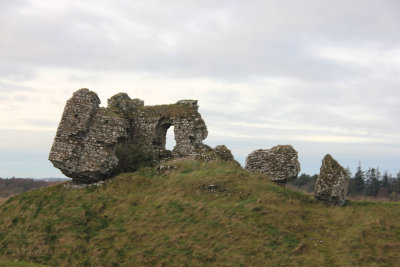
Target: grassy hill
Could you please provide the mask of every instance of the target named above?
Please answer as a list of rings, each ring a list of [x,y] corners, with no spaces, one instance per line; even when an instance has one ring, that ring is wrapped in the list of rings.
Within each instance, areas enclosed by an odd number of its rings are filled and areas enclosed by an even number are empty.
[[[13,197],[0,206],[0,260],[31,262],[54,266],[169,266],[173,265],[186,266],[276,266],[280,265],[301,266],[400,266],[400,203],[349,202],[345,207],[326,207],[313,202],[312,196],[271,184],[262,177],[227,163],[216,162],[208,163],[193,161],[178,161],[169,163],[177,168],[158,174],[154,168],[143,168],[134,173],[122,174],[109,180],[102,185],[83,188],[71,188],[61,184],[29,192]]]
[[[47,267],[44,265],[37,264],[31,263],[16,262],[4,261],[0,261],[0,267]]]

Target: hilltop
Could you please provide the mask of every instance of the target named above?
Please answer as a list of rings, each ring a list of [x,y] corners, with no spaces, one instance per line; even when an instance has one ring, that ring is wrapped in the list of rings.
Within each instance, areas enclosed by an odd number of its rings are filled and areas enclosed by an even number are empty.
[[[0,206],[0,260],[31,262],[54,266],[112,266],[153,265],[168,266],[174,265],[201,266],[207,265],[230,266],[275,266],[279,265],[318,266],[351,266],[355,265],[386,266],[400,266],[400,203],[349,202],[343,207],[328,207],[314,203],[312,196],[273,184],[261,175],[249,172],[232,163],[225,162],[174,161],[161,168],[141,168],[134,173],[124,173],[107,180],[102,185],[73,188],[69,182],[28,192],[11,198]]]

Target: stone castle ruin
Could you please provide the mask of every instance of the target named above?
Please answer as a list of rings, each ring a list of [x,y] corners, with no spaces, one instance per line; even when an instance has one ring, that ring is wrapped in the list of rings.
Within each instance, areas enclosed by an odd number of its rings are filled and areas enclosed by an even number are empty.
[[[213,160],[223,160],[235,162],[231,153],[225,146],[218,146],[214,149],[202,143],[208,134],[206,125],[199,112],[196,100],[182,100],[170,105],[145,106],[143,101],[138,99],[131,99],[126,93],[120,93],[108,99],[108,108],[99,107],[100,100],[96,93],[85,89],[80,89],[67,101],[49,157],[54,166],[76,183],[94,183],[108,178],[120,172],[133,171],[142,166],[152,166],[169,159],[189,157],[208,161]],[[173,125],[176,145],[172,151],[165,149],[167,130]]]
[[[72,178],[75,183],[95,183],[109,178],[118,173],[134,171],[143,166],[152,166],[159,165],[159,169],[169,169],[160,163],[172,159],[189,158],[207,161],[218,160],[228,161],[238,165],[229,149],[225,145],[216,146],[214,149],[202,143],[208,134],[206,125],[198,110],[197,100],[181,100],[174,104],[167,105],[145,106],[143,101],[139,99],[132,99],[125,93],[119,93],[108,99],[108,107],[100,107],[100,100],[96,93],[86,89],[79,89],[67,102],[50,152],[49,159],[65,176]],[[297,151],[291,145],[281,145],[268,149],[258,149],[248,155],[245,168],[250,171],[263,174],[267,179],[278,184],[283,185],[289,181],[297,178],[300,168]],[[344,169],[329,155],[324,158],[320,174],[315,187],[315,201],[331,205],[344,205],[347,192],[348,180]],[[172,150],[166,150],[166,136],[168,129],[173,125],[176,144]]]

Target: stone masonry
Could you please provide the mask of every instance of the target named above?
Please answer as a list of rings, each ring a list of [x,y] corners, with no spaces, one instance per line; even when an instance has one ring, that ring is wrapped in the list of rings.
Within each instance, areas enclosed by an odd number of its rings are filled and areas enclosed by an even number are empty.
[[[262,149],[256,150],[249,154],[246,159],[246,164],[245,169],[255,172],[263,174],[269,178],[272,181],[279,184],[284,184],[289,181],[296,179],[298,174],[300,171],[300,164],[298,160],[298,154],[296,150],[290,145],[279,145],[273,147],[270,149]]]
[[[329,206],[344,206],[348,190],[348,186],[349,180],[348,175],[345,169],[335,160],[329,154],[324,157],[320,170],[320,173],[316,182],[314,192],[314,197],[316,202],[324,203]]]
[[[207,128],[199,112],[196,100],[182,100],[170,105],[144,106],[144,102],[139,99],[131,99],[126,93],[120,93],[108,99],[108,108],[99,107],[100,101],[97,94],[87,89],[80,89],[73,94],[72,98],[67,101],[49,157],[54,166],[62,171],[62,173],[79,183],[91,183],[106,179],[117,173],[124,171],[132,171],[143,165],[151,166],[168,159],[188,157],[205,160],[228,160],[236,163],[229,149],[224,146],[217,146],[214,150],[201,142],[208,136]],[[176,144],[175,148],[171,151],[165,149],[166,135],[169,126],[174,126],[174,131]]]

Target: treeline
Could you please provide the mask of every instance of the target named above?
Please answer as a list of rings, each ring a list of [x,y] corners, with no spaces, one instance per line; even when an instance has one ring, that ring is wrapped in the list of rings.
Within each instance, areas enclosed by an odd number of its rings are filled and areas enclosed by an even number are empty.
[[[364,197],[362,196],[377,198],[386,198],[395,201],[400,201],[400,172],[395,176],[393,176],[386,171],[382,173],[379,168],[368,168],[367,170],[363,171],[360,163],[355,174],[352,174],[348,167],[346,170],[349,176],[349,188],[348,195],[354,197]],[[313,192],[318,175],[301,174],[296,180],[291,183],[291,184],[300,189],[307,192]]]
[[[354,176],[353,176],[349,170],[347,170],[350,178],[349,185],[349,190],[348,194],[351,196],[356,196],[360,195],[372,197],[385,198],[389,198],[396,201],[400,199],[400,172],[395,176],[393,176],[386,171],[382,174],[379,168],[370,168],[364,172],[362,169],[360,163]]]
[[[311,193],[314,191],[315,183],[318,177],[318,175],[317,174],[311,175],[302,173],[296,180],[290,182],[289,184],[294,186],[301,190],[306,192]]]
[[[37,180],[29,178],[12,178],[6,179],[0,178],[0,197],[2,198],[6,198],[10,196],[22,193],[30,190],[39,188],[55,184],[56,182],[49,182],[42,180]]]

